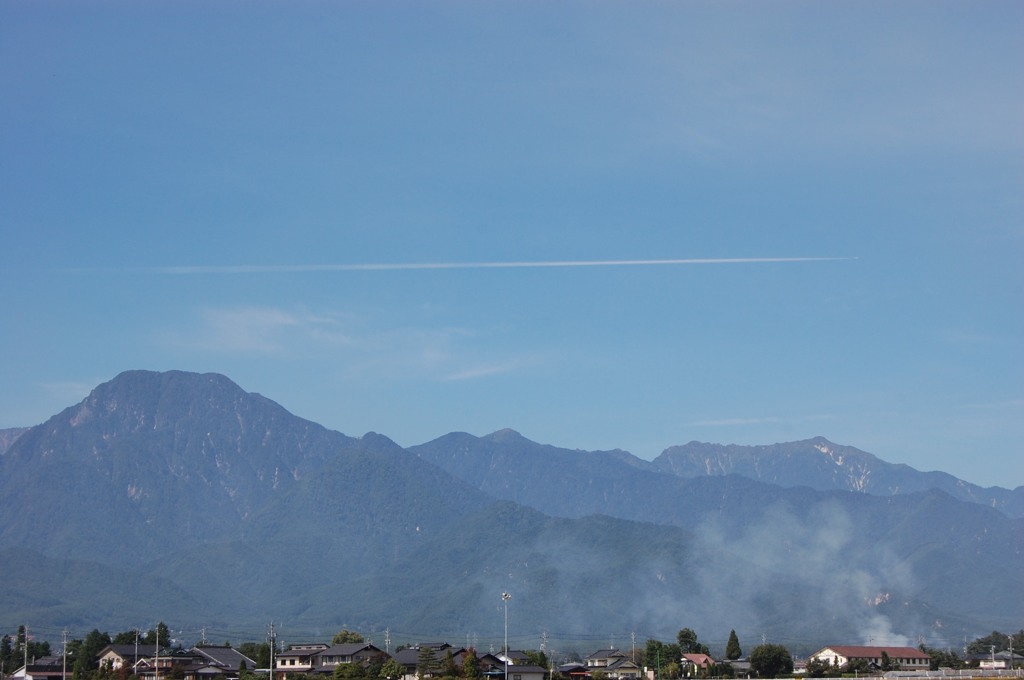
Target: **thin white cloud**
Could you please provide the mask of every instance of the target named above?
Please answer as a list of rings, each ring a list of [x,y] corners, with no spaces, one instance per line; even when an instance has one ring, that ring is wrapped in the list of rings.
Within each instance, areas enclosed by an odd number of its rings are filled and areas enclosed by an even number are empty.
[[[567,260],[545,261],[397,263],[353,263],[286,265],[228,265],[155,267],[150,270],[156,273],[177,275],[210,274],[310,273],[321,272],[435,270],[468,269],[527,268],[606,267],[723,264],[801,263],[855,260],[857,257],[754,257],[750,258],[701,258],[667,259],[601,260]]]
[[[481,344],[480,334],[472,329],[457,327],[380,327],[369,321],[342,314],[314,313],[304,309],[293,310],[276,307],[241,306],[200,310],[194,322],[164,335],[164,341],[189,351],[224,353],[272,358],[317,357],[352,376],[373,377],[377,379],[413,379],[445,382],[466,381],[510,373],[538,362],[537,357],[497,356]]]
[[[517,361],[502,363],[474,365],[458,370],[447,375],[443,379],[450,382],[471,380],[505,374],[511,373],[520,368],[523,362]]]
[[[175,333],[169,335],[175,344],[207,351],[234,352],[256,355],[285,354],[298,347],[312,344],[322,346],[336,346],[347,343],[349,339],[337,319],[327,316],[311,314],[303,311],[291,311],[273,307],[244,306],[229,308],[208,308],[201,311],[199,325],[187,334]]]

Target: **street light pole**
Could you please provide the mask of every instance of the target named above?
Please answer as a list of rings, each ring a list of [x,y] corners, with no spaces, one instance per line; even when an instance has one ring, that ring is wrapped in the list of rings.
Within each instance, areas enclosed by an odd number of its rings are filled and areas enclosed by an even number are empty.
[[[504,680],[508,680],[508,657],[509,653],[508,646],[508,602],[511,598],[511,595],[507,592],[502,592],[502,598],[504,606]]]

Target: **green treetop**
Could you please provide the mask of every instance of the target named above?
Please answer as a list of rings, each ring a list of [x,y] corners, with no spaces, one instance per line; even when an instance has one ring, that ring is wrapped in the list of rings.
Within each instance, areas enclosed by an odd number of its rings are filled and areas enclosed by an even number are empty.
[[[742,652],[736,631],[731,629],[726,648],[726,657],[729,661],[738,659],[742,656]]]

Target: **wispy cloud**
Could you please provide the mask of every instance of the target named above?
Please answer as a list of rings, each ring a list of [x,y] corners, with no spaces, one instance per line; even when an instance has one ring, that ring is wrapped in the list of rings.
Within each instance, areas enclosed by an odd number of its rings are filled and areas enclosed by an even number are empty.
[[[338,318],[301,311],[292,311],[273,307],[244,306],[229,308],[208,308],[201,311],[198,326],[186,333],[174,332],[168,335],[174,344],[207,351],[228,352],[238,352],[253,355],[270,355],[287,353],[299,346],[306,346],[311,343],[324,346],[335,346],[347,344],[350,338],[344,331]]]
[[[739,264],[794,263],[842,261],[853,260],[857,257],[751,257],[745,258],[634,259],[630,260],[585,260],[457,262],[409,263],[355,263],[276,265],[223,265],[154,267],[148,270],[155,273],[176,275],[211,274],[309,273],[326,272],[476,269],[533,268],[604,267]]]
[[[192,321],[164,334],[162,340],[189,351],[242,355],[281,359],[314,357],[343,370],[349,375],[389,379],[398,377],[449,382],[474,380],[510,373],[538,363],[539,359],[521,354],[508,356],[487,347],[486,333],[462,327],[423,327],[384,325],[342,313],[315,313],[305,309],[288,309],[270,306],[241,306],[202,309]]]
[[[511,373],[522,367],[526,362],[519,360],[500,363],[472,365],[452,372],[444,376],[443,380],[452,382],[459,381],[472,380],[482,378]]]

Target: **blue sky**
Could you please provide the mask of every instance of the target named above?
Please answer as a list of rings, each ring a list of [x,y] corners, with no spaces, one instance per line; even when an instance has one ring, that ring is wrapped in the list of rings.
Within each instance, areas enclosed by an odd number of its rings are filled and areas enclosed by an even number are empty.
[[[642,3],[578,2],[404,3],[0,2],[0,427],[36,425],[126,369],[215,371],[309,419],[354,436],[375,430],[409,446],[458,430],[480,435],[508,426],[539,442],[580,449],[625,449],[646,459],[688,440],[752,444],[823,436],[923,470],[941,469],[978,484],[1024,485],[1024,205],[1024,5],[1018,2]],[[359,268],[350,265],[600,262],[753,258],[772,261],[539,267]]]

